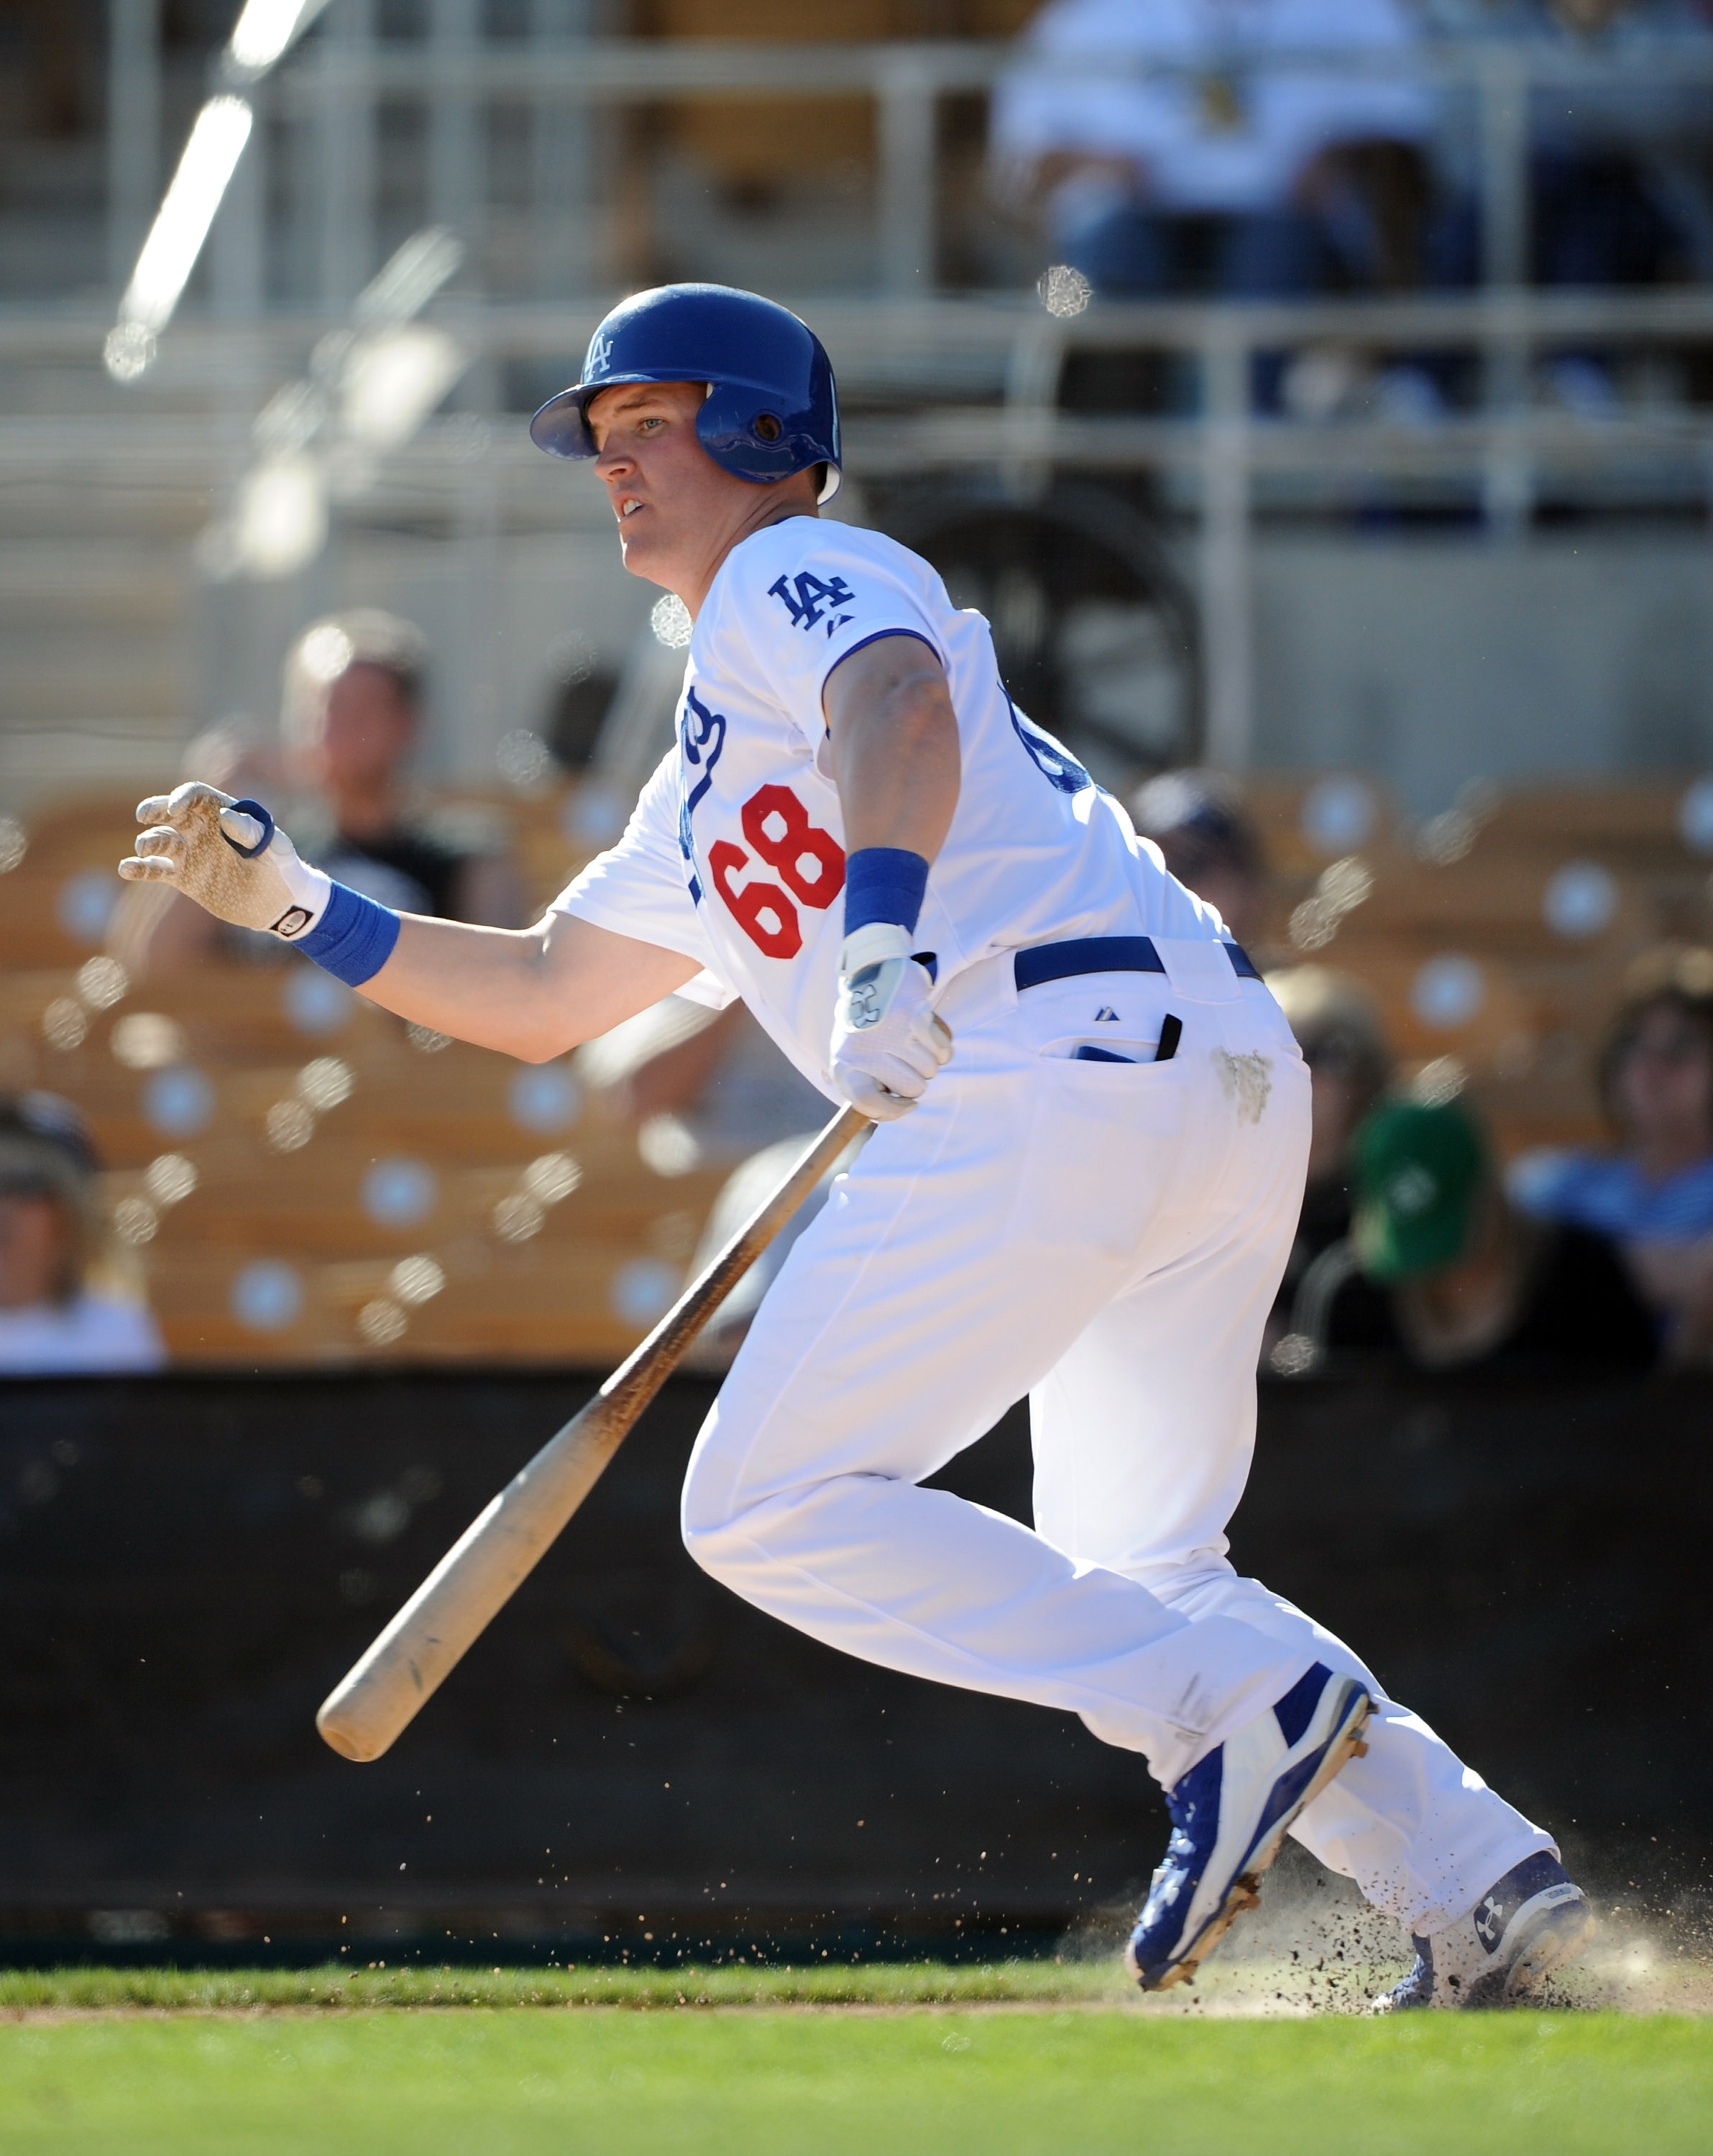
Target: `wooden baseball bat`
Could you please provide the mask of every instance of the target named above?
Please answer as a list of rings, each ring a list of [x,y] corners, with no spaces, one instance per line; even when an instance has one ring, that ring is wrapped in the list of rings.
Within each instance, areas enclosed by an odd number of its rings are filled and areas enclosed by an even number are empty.
[[[846,1106],[831,1121],[774,1192],[738,1231],[585,1407],[561,1430],[486,1507],[322,1706],[316,1727],[330,1747],[353,1761],[371,1761],[385,1752],[530,1573],[581,1504],[620,1445],[710,1317],[829,1168],[870,1123],[856,1109]]]

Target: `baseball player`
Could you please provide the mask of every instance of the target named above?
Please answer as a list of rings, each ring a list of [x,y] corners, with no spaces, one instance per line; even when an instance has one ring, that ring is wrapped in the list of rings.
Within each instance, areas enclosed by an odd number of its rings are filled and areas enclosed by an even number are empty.
[[[720,1005],[740,996],[800,1071],[877,1128],[772,1286],[694,1449],[683,1497],[682,1532],[697,1561],[745,1598],[819,1639],[894,1669],[1076,1712],[1104,1741],[1140,1754],[1165,1789],[1174,1830],[1128,1949],[1145,1989],[1186,1977],[1213,1947],[1290,1832],[1412,1933],[1417,1964],[1383,2005],[1488,2005],[1525,1996],[1582,1942],[1590,1915],[1550,1838],[1489,1789],[1335,1638],[1228,1563],[1224,1527],[1242,1493],[1253,1442],[1257,1352],[1300,1206],[1309,1134],[1309,1076],[1278,1008],[1214,911],[1170,878],[1117,803],[1006,696],[985,620],[954,607],[929,564],[880,534],[819,518],[841,477],[836,388],[825,351],[797,317],[757,295],[687,284],[628,299],[595,331],[579,381],[537,413],[531,433],[548,452],[589,464],[609,495],[627,569],[679,594],[694,619],[674,745],[644,790],[625,834],[524,932],[397,915],[304,864],[263,807],[193,783],[143,803],[128,879],[168,882],[226,920],[272,932],[400,1016],[532,1061],[558,1055],[674,991]],[[1036,1455],[1035,1530],[921,1484],[1027,1394]]]

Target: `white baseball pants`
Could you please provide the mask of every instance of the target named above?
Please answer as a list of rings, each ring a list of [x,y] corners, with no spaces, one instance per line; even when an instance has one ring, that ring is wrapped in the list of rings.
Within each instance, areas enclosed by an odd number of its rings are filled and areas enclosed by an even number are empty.
[[[1508,1868],[1551,1840],[1500,1799],[1327,1631],[1228,1563],[1224,1528],[1242,1494],[1253,1450],[1261,1332],[1297,1223],[1308,1145],[1309,1076],[1273,999],[1258,983],[1238,980],[1218,945],[1156,941],[1168,973],[1088,975],[1016,992],[1007,959],[988,961],[952,983],[940,1007],[956,1038],[955,1058],[907,1118],[880,1127],[774,1281],[693,1450],[682,1502],[686,1545],[706,1570],[763,1609],[847,1652],[918,1676],[1075,1712],[1104,1741],[1141,1753],[1165,1786],[1288,1690],[1314,1661],[1361,1676],[1377,1701],[1369,1747],[1301,1816],[1297,1837],[1417,1933],[1455,1922]],[[1026,1393],[1032,1406],[1036,1531],[946,1493],[918,1487]],[[1079,1042],[1150,1059],[1168,1012],[1183,1026],[1171,1060],[1077,1060]]]

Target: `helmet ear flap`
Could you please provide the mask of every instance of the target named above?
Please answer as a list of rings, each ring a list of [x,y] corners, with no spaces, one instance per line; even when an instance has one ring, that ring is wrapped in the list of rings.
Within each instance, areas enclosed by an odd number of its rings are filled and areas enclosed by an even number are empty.
[[[711,457],[725,470],[753,482],[766,483],[783,480],[817,459],[805,453],[795,414],[779,408],[779,399],[748,386],[715,384],[697,414],[697,435]]]

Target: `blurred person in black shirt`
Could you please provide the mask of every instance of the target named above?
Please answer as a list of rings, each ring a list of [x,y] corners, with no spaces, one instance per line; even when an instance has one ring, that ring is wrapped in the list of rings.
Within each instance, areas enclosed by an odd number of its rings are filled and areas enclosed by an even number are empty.
[[[1294,1300],[1290,1329],[1272,1350],[1271,1368],[1280,1375],[1303,1374],[1351,1358],[1401,1364],[1418,1371],[1616,1374],[1646,1371],[1659,1359],[1654,1326],[1612,1245],[1589,1229],[1533,1222],[1509,1204],[1479,1127],[1461,1104],[1391,1101],[1374,1110],[1356,1134],[1352,1153],[1355,1205],[1350,1236],[1325,1248],[1304,1273]]]
[[[515,869],[496,847],[450,828],[447,818],[421,815],[412,803],[407,770],[419,737],[427,644],[414,624],[378,609],[356,608],[315,621],[297,637],[286,661],[280,752],[235,722],[193,743],[194,776],[280,810],[280,793],[308,793],[311,800],[288,808],[302,856],[339,881],[397,911],[501,927],[522,926],[527,907]],[[280,956],[277,939],[224,928],[199,908],[155,886],[128,886],[109,944],[133,975],[229,949],[274,961]]]
[[[330,875],[394,910],[498,926],[521,926],[524,910],[514,875],[503,860],[455,841],[413,812],[405,781],[405,769],[419,734],[426,644],[414,624],[377,609],[358,608],[318,620],[300,634],[286,663],[282,730],[289,774],[311,788],[326,805],[330,828],[313,840],[306,830],[302,850]]]

